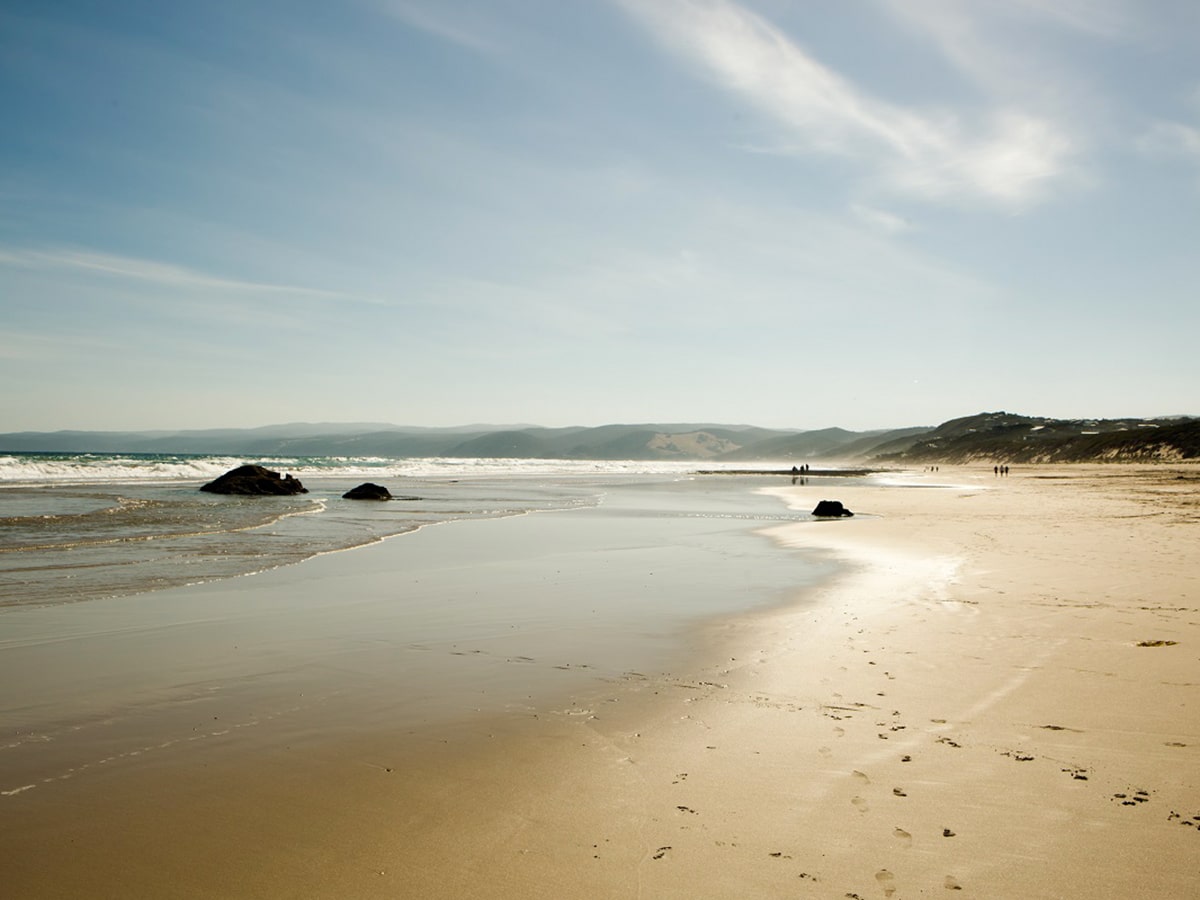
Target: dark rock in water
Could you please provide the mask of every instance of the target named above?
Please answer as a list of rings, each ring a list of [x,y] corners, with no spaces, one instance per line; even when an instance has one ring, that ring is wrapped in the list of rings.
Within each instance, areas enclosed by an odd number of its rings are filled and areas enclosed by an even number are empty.
[[[386,487],[371,483],[364,483],[354,488],[342,495],[343,499],[362,500],[391,500],[392,496]]]
[[[289,474],[282,476],[277,472],[269,470],[261,466],[247,464],[229,471],[201,487],[201,491],[220,494],[258,496],[281,496],[308,493],[300,481]]]
[[[812,516],[823,517],[848,517],[854,515],[851,511],[845,508],[840,501],[821,500],[812,512]]]

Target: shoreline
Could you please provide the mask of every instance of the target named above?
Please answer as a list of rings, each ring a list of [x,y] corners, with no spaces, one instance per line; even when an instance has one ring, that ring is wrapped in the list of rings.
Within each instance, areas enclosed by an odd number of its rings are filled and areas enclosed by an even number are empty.
[[[616,674],[557,709],[490,713],[429,741],[381,728],[304,755],[281,747],[253,757],[207,758],[186,786],[161,769],[140,780],[144,795],[119,802],[129,839],[147,838],[163,855],[118,866],[120,835],[87,852],[90,868],[57,871],[58,885],[88,884],[91,896],[120,896],[119,886],[158,885],[157,896],[262,896],[582,897],[911,896],[956,891],[976,897],[1186,897],[1200,886],[1200,686],[1194,679],[1200,636],[1200,470],[1186,466],[1028,468],[1001,482],[957,467],[938,474],[962,483],[936,491],[873,485],[837,488],[855,519],[770,527],[772,539],[851,562],[846,572],[792,596],[796,602],[711,619],[694,633],[693,655],[674,672]],[[145,800],[170,797],[192,818],[224,821],[259,839],[244,847]],[[783,487],[811,508],[812,489]],[[198,859],[217,860],[222,870],[194,871]],[[79,810],[113,796],[100,789]],[[25,868],[23,886],[43,883]]]
[[[790,589],[807,570],[796,553],[784,554],[750,529],[788,516],[776,500],[754,497],[743,484],[707,486],[636,479],[600,505],[495,518],[455,520],[346,553],[328,554],[242,578],[77,604],[11,610],[0,652],[0,838],[13,855],[0,866],[0,879],[30,897],[118,888],[133,877],[147,895],[193,890],[184,884],[166,887],[159,866],[216,839],[211,855],[233,858],[246,846],[257,850],[237,867],[251,872],[274,849],[320,842],[278,817],[293,803],[310,803],[314,822],[352,815],[347,774],[401,769],[354,759],[328,770],[323,759],[341,759],[367,736],[388,743],[378,756],[424,766],[426,756],[469,755],[536,715],[573,715],[568,698],[635,669],[650,672],[680,652],[681,621],[770,599],[770,591]],[[306,773],[305,801],[262,800],[260,789]],[[743,599],[733,592],[739,572],[752,568],[759,585]],[[241,830],[245,816],[266,816],[262,845]],[[197,892],[244,895],[197,872]],[[92,823],[62,815],[67,807],[90,811]],[[100,876],[95,868],[116,861],[124,870]],[[215,817],[227,834],[205,834]]]

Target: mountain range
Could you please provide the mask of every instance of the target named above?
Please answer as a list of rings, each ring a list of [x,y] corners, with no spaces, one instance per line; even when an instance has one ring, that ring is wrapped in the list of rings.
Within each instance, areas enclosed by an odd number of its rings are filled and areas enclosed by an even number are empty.
[[[1200,418],[1182,416],[1151,419],[1065,420],[992,412],[950,420],[939,425],[857,432],[839,428],[799,431],[700,423],[610,425],[551,428],[529,425],[472,425],[449,428],[426,428],[373,423],[295,423],[248,429],[127,432],[77,431],[0,433],[0,452],[198,454],[251,457],[298,456],[613,459],[664,459],[791,462],[813,460],[866,461],[895,464],[992,460],[996,462],[1076,462],[1098,460],[1175,460],[1200,458]]]

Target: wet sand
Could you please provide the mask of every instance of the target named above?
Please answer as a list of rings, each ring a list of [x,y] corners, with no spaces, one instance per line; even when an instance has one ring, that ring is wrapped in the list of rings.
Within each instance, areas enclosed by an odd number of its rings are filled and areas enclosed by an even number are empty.
[[[30,896],[228,895],[242,889],[210,881],[230,868],[263,880],[264,897],[288,890],[267,859],[277,852],[309,861],[326,856],[327,821],[362,815],[354,774],[439,768],[449,755],[485,750],[492,734],[570,707],[571,698],[634,670],[653,673],[690,651],[685,636],[691,622],[745,608],[783,604],[826,569],[805,552],[781,550],[757,530],[796,518],[778,499],[753,492],[764,480],[683,481],[634,475],[611,484],[601,505],[497,519],[449,522],[378,544],[253,576],[108,600],[5,611],[0,621],[0,755],[0,881]],[[345,756],[366,738],[384,742],[386,765]],[[290,798],[262,794],[283,784],[296,791]],[[197,868],[197,860],[220,860],[219,873]]]
[[[359,703],[343,692],[313,699],[307,682],[289,707],[282,692],[247,690],[230,721],[215,717],[212,697],[163,697],[173,716],[193,715],[194,740],[97,763],[66,792],[40,787],[0,798],[5,855],[0,874],[17,896],[295,897],[1185,897],[1200,889],[1200,474],[1196,466],[1021,468],[1004,480],[977,469],[914,475],[927,489],[891,486],[775,488],[802,512],[827,495],[861,514],[849,520],[766,524],[778,545],[835,555],[850,570],[825,583],[712,620],[693,630],[687,645],[658,644],[664,666],[572,673],[582,641],[571,629],[528,634],[520,647],[497,646],[482,674],[501,687],[505,670],[585,677],[533,698],[480,705],[474,715],[388,721],[387,705]],[[702,586],[713,573],[698,562],[730,544],[727,532],[689,544],[669,570]],[[654,554],[632,554],[621,563],[647,591]],[[721,561],[752,581],[762,559],[741,557],[745,544]],[[374,663],[346,682],[369,693]],[[778,590],[770,578],[754,588],[762,602]],[[512,581],[550,571],[544,559]],[[328,570],[344,577],[347,555]],[[243,598],[260,592],[247,578]]]

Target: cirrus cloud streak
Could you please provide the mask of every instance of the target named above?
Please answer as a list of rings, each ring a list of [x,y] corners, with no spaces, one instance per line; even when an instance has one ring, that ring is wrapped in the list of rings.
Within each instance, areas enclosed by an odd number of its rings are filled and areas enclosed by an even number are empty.
[[[890,191],[940,203],[956,205],[980,204],[1018,210],[1043,201],[1056,181],[1066,174],[1078,147],[1070,135],[1053,122],[1013,105],[1001,105],[967,116],[945,109],[911,109],[874,96],[809,54],[778,27],[752,11],[727,0],[618,0],[658,41],[683,58],[723,89],[741,98],[780,126],[783,151],[827,154],[856,161],[867,170],[870,179]]]

